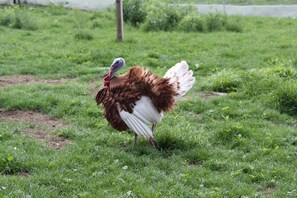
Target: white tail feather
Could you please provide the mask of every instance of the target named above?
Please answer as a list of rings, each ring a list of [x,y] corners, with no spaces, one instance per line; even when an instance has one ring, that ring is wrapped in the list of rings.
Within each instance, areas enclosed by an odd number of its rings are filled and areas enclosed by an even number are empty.
[[[186,94],[192,87],[195,81],[195,77],[193,75],[193,71],[188,69],[190,68],[189,67],[186,61],[181,61],[181,62],[170,68],[166,73],[164,77],[165,78],[169,78],[170,80],[168,81],[172,84],[177,83],[177,90],[178,96],[176,97],[180,97]]]

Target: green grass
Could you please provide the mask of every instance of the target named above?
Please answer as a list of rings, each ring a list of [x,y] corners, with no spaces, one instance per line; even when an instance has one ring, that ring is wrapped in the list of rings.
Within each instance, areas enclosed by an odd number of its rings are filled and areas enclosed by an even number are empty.
[[[8,86],[0,89],[0,108],[5,111],[17,110],[42,112],[54,118],[60,118],[70,126],[57,132],[69,138],[70,143],[60,150],[56,150],[36,140],[21,134],[23,123],[0,120],[0,197],[296,197],[297,131],[296,91],[297,75],[297,60],[296,19],[259,18],[255,17],[235,17],[231,19],[242,21],[243,31],[239,33],[222,31],[208,33],[178,32],[146,32],[126,24],[125,29],[125,43],[116,43],[115,11],[91,12],[64,9],[57,7],[0,7],[0,76],[21,75],[31,75],[44,79],[70,78],[66,82],[58,84],[37,83]],[[112,129],[102,115],[102,109],[97,107],[90,91],[90,84],[95,80],[97,88],[102,84],[97,78],[104,75],[113,59],[120,56],[124,57],[128,66],[136,64],[144,66],[162,76],[170,66],[181,60],[187,60],[196,78],[196,83],[189,95],[191,100],[179,102],[178,108],[167,114],[156,129],[157,150],[150,148],[145,140],[141,140],[137,147],[132,149],[133,133],[120,133]],[[217,91],[228,92],[227,96],[206,100],[198,96],[201,91],[206,92]],[[22,12],[26,17],[22,27],[28,27],[27,23],[36,28],[17,28],[13,25],[15,18],[24,19],[13,14]],[[29,177],[21,177],[20,173],[28,173]],[[10,22],[2,22],[11,17]],[[34,125],[28,126],[34,130]]]

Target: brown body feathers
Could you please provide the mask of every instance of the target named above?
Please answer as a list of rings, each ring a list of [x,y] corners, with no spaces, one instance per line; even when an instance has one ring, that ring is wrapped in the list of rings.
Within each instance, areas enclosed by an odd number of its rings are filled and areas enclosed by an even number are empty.
[[[102,104],[104,108],[104,115],[111,125],[114,128],[120,131],[130,129],[121,118],[118,112],[117,107],[117,103],[124,110],[132,114],[135,102],[139,100],[142,96],[148,96],[152,101],[152,102],[159,112],[168,111],[174,107],[175,103],[175,98],[178,94],[176,90],[177,90],[177,83],[169,83],[169,78],[161,78],[150,72],[145,70],[138,66],[134,66],[125,74],[119,76],[115,76],[110,79],[110,86],[102,86],[99,90],[96,96],[96,101],[98,105]]]

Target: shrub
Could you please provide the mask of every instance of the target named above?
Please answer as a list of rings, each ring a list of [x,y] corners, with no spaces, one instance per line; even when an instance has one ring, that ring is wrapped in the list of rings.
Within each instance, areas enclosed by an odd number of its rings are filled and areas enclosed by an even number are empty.
[[[211,13],[205,16],[197,14],[197,10],[196,7],[190,6],[184,6],[176,4],[174,5],[162,2],[155,0],[124,0],[124,18],[125,22],[129,22],[134,26],[139,26],[142,24],[143,31],[174,31],[197,32],[207,32],[220,31],[224,30],[236,32],[242,32],[243,30],[242,26],[239,20],[234,20],[228,21],[228,17],[219,13]]]
[[[178,24],[182,18],[183,17],[183,13],[181,9],[173,6],[171,5],[167,5],[160,3],[156,3],[147,7],[148,11],[146,19],[143,27],[145,31],[157,31],[161,30],[166,31],[171,31],[175,30]]]
[[[201,16],[194,13],[191,13],[191,14],[184,16],[184,18],[180,21],[179,28],[181,31],[192,32],[203,32],[205,30],[205,26],[203,18]]]
[[[206,16],[206,22],[207,30],[210,32],[216,31],[220,31],[223,30],[227,23],[227,16],[219,13],[211,13]]]
[[[166,30],[166,14],[163,10],[163,9],[159,7],[155,7],[147,13],[147,14],[146,20],[143,26],[143,29],[146,31],[155,31]]]
[[[145,5],[143,1],[139,0],[126,0],[124,1],[123,2],[123,11],[124,19],[126,22],[130,22],[132,25],[137,26],[145,21],[145,19],[147,14],[145,10]]]

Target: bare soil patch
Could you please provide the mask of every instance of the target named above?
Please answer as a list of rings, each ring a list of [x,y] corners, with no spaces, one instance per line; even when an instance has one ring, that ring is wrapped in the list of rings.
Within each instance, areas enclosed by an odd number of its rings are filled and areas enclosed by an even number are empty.
[[[227,93],[219,92],[198,92],[200,93],[196,94],[204,99],[209,100],[207,99],[212,99],[225,96],[227,95]]]
[[[24,84],[41,83],[46,83],[57,84],[68,81],[70,79],[64,79],[50,80],[40,79],[34,76],[26,75],[15,75],[13,76],[0,76],[0,89],[5,87],[10,86],[17,84]]]
[[[265,198],[271,197],[271,195],[276,189],[277,188],[273,185],[269,185],[265,187],[257,190],[259,191],[257,192],[260,192],[264,198]]]
[[[61,136],[54,134],[55,131],[62,128],[66,126],[66,123],[62,122],[62,121],[57,119],[53,119],[44,114],[36,112],[30,111],[23,111],[15,110],[17,111],[3,112],[0,108],[0,122],[2,121],[17,122],[22,124],[19,133],[27,135],[31,138],[33,138],[45,143],[50,146],[56,149],[60,149],[68,143],[70,142],[63,136]]]
[[[95,80],[90,82],[89,85],[89,92],[92,96],[96,97],[95,96],[97,93],[99,89],[103,83],[103,79],[104,78],[100,77],[99,78]]]

